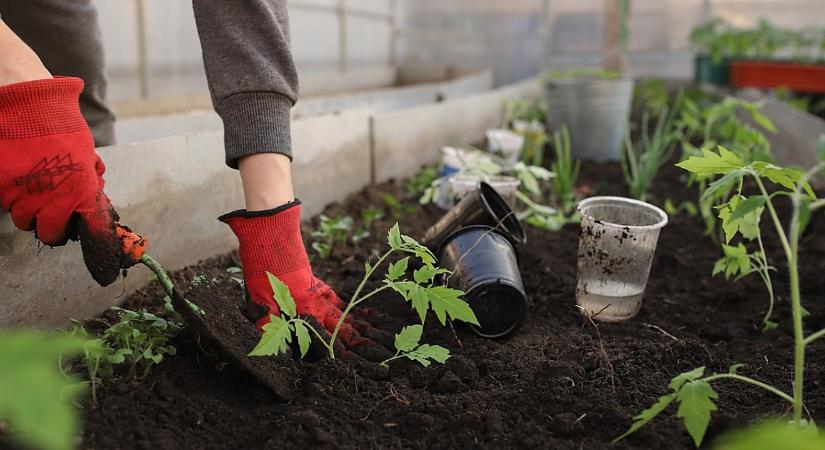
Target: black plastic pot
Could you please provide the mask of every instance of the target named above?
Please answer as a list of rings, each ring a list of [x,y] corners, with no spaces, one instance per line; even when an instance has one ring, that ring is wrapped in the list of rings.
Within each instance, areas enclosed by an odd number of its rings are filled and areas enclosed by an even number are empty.
[[[423,244],[434,251],[440,249],[448,237],[460,229],[468,226],[483,225],[496,228],[515,245],[523,244],[526,240],[526,234],[520,222],[511,208],[489,183],[481,182],[478,190],[464,198],[427,230],[423,238]]]
[[[448,237],[439,252],[439,265],[453,272],[447,279],[448,286],[464,291],[464,298],[475,312],[481,327],[472,326],[473,330],[482,337],[495,338],[504,336],[516,330],[525,320],[527,313],[527,302],[518,264],[517,252],[509,239],[502,232],[487,226],[470,226],[462,229]]]

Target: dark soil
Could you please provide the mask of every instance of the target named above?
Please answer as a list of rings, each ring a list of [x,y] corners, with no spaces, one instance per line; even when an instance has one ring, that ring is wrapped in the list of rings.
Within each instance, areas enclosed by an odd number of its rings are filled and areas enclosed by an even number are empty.
[[[748,364],[740,371],[790,392],[792,376],[792,338],[787,278],[778,249],[769,236],[769,251],[780,270],[774,277],[778,294],[777,329],[762,333],[757,328],[767,305],[766,292],[756,276],[734,283],[710,275],[720,249],[704,234],[701,220],[682,215],[673,217],[662,233],[641,313],[626,323],[592,325],[575,310],[575,296],[578,226],[570,225],[558,233],[528,229],[528,243],[519,249],[525,288],[529,297],[530,316],[514,335],[497,341],[478,338],[467,327],[442,328],[434,318],[428,319],[424,341],[448,347],[454,356],[444,365],[424,368],[404,360],[393,362],[389,370],[363,360],[303,362],[288,358],[267,362],[275,380],[288,380],[287,392],[275,393],[222,359],[208,341],[188,332],[177,339],[178,355],[161,364],[145,380],[105,388],[97,405],[87,407],[82,449],[274,448],[568,448],[601,449],[628,427],[633,417],[666,392],[670,377],[702,365],[710,372],[725,371],[734,363]],[[390,183],[355,194],[346,203],[329,207],[326,214],[359,217],[361,208],[384,207],[388,217],[373,224],[372,237],[354,247],[336,249],[331,259],[313,262],[316,272],[345,297],[353,292],[363,273],[363,260],[383,248],[385,232],[394,221],[381,196],[382,191],[403,195],[402,185]],[[229,305],[241,303],[242,290],[225,271],[238,263],[234,254],[209,260],[174,275],[181,288],[199,271],[211,280],[208,289],[186,294],[205,307],[225,334],[242,327],[231,345],[251,347],[250,325]],[[782,400],[748,385],[726,381],[717,383],[719,410],[713,415],[706,442],[729,430],[767,416],[786,414],[789,406]],[[814,218],[802,245],[802,290],[810,316],[804,322],[809,331],[825,327],[825,306],[819,297],[824,291],[825,220]],[[686,449],[694,447],[673,409],[613,448]],[[825,423],[825,339],[809,349],[805,388],[807,409],[816,422]],[[418,319],[402,300],[391,294],[377,298],[359,315],[392,334]],[[595,194],[626,194],[617,165],[584,164],[580,182]],[[652,202],[694,200],[694,194],[683,187],[679,170],[667,167],[658,179]],[[428,205],[400,218],[403,232],[419,238],[441,213]],[[125,306],[157,308],[162,296],[158,285],[129,297]],[[214,299],[225,297],[232,301],[215,306]]]

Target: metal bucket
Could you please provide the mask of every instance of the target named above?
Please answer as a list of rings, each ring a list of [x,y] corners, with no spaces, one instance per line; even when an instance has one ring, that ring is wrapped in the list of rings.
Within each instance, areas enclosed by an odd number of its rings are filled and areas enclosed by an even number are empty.
[[[580,78],[578,79],[551,80],[545,81],[545,91],[548,108],[548,129],[559,129],[565,124],[570,132],[572,155],[576,158],[597,161],[619,161],[620,151],[629,115],[634,84],[631,78],[602,79],[592,78]]]

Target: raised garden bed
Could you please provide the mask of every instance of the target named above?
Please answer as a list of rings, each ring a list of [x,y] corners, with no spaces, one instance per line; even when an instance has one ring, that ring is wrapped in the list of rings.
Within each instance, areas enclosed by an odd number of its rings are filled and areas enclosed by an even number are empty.
[[[631,418],[666,392],[667,383],[674,375],[704,364],[709,371],[725,372],[732,363],[747,363],[747,372],[788,391],[792,380],[793,342],[785,267],[775,275],[779,328],[762,333],[758,330],[766,302],[764,288],[755,277],[734,283],[710,276],[720,249],[706,237],[700,219],[676,215],[663,230],[641,312],[627,323],[592,325],[575,308],[577,225],[567,225],[560,233],[528,229],[528,245],[521,247],[522,272],[531,312],[524,326],[509,338],[494,340],[479,339],[467,327],[443,328],[428,320],[424,341],[448,347],[454,356],[444,364],[423,368],[403,359],[392,362],[388,370],[362,360],[306,362],[280,359],[276,369],[289,381],[291,400],[285,403],[217,358],[210,346],[185,333],[177,339],[178,354],[157,367],[146,379],[130,384],[116,384],[99,392],[98,406],[87,406],[82,448],[133,449],[309,447],[378,448],[471,448],[475,447],[602,448],[628,428]],[[785,411],[784,401],[749,385],[723,381],[715,385],[721,397],[708,431],[706,442],[735,427]],[[373,223],[370,238],[314,264],[317,273],[343,294],[353,292],[363,273],[363,260],[383,245],[385,231],[394,221],[391,210],[385,207],[386,218]],[[801,244],[801,281],[809,316],[804,323],[812,330],[825,327],[825,305],[815,297],[824,290],[825,221],[815,216]],[[693,448],[693,443],[677,418],[667,413],[611,448]],[[825,341],[819,341],[808,350],[805,405],[815,421],[825,422]],[[181,288],[198,272],[206,273],[215,291],[241,301],[243,291],[225,270],[237,264],[235,255],[226,255],[174,274]],[[392,333],[417,320],[415,314],[394,294],[377,297],[362,314],[378,327]],[[584,163],[579,182],[604,195],[627,195],[618,164]],[[355,194],[345,204],[328,207],[327,216],[353,215],[370,206],[383,207],[382,191],[403,197],[401,185],[390,183]],[[651,202],[693,200],[696,196],[679,181],[684,173],[669,164],[660,174],[651,195]],[[406,204],[417,209],[400,217],[403,232],[419,237],[441,214],[433,205],[420,207],[411,199]],[[134,309],[161,307],[161,287],[154,286],[130,296],[125,305]],[[768,254],[779,254],[775,239],[768,238]]]

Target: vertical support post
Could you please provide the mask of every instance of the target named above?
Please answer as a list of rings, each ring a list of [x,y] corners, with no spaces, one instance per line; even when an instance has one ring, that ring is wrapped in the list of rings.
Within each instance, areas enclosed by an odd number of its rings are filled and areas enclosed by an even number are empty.
[[[394,68],[397,64],[397,53],[398,29],[398,0],[390,0],[390,4],[389,19],[388,23],[390,40],[389,45],[389,63]]]
[[[339,35],[339,70],[343,72],[347,70],[348,63],[347,58],[347,5],[346,0],[339,0],[338,7]]]
[[[144,0],[135,0],[136,16],[137,48],[137,57],[139,84],[139,91],[141,99],[149,96],[149,78],[148,55],[146,30],[145,9],[145,5]]]
[[[541,55],[539,63],[541,68],[545,70],[549,68],[551,64],[552,52],[552,44],[551,40],[552,32],[552,20],[553,20],[551,0],[542,0],[542,13],[541,15],[542,19],[540,31],[540,36],[541,42],[540,47]]]
[[[630,18],[630,0],[603,0],[603,65],[604,69],[625,72],[627,64],[627,45],[629,32],[628,25]]]

